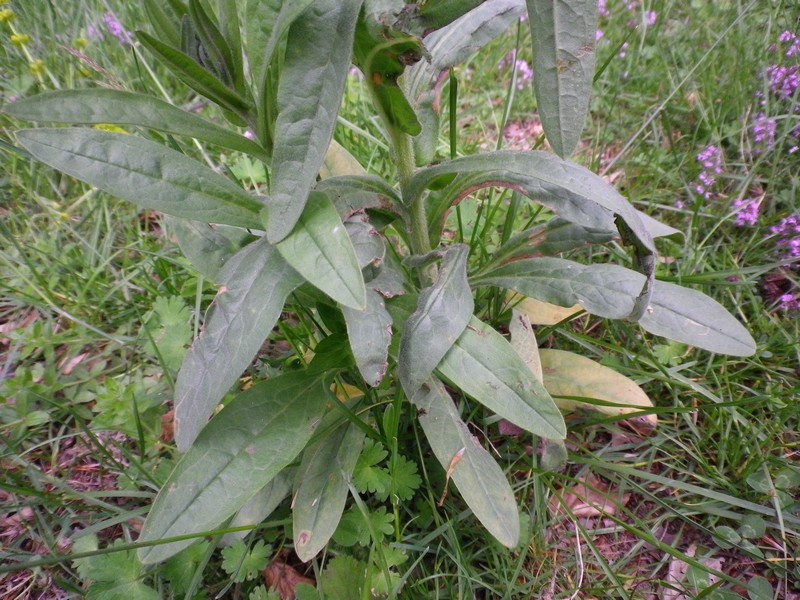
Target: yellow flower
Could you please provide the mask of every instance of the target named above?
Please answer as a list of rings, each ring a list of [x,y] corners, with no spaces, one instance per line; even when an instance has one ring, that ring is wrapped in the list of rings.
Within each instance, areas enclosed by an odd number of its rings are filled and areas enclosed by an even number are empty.
[[[10,38],[12,44],[16,46],[21,48],[25,45],[30,42],[31,39],[29,35],[25,34],[12,34]]]
[[[85,48],[89,45],[89,41],[85,38],[81,37],[75,40],[74,44],[75,48],[80,50],[81,49]]]
[[[0,11],[0,23],[8,23],[12,22],[15,18],[14,12],[10,9],[4,9]]]
[[[29,70],[33,75],[40,76],[44,72],[45,68],[45,63],[42,59],[38,59],[29,64]]]

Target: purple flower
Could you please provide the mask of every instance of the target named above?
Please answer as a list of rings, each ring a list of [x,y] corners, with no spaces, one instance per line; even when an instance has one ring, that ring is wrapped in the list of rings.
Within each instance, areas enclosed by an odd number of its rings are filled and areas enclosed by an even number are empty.
[[[775,119],[769,118],[763,113],[759,113],[756,118],[752,127],[753,139],[756,144],[760,144],[766,147],[766,149],[770,149],[774,146],[775,140],[776,128],[777,124]]]
[[[656,11],[645,11],[644,16],[645,26],[651,27],[655,25],[657,17]]]
[[[770,65],[765,70],[765,74],[771,91],[781,99],[786,100],[792,97],[800,84],[800,69],[796,66],[788,66]]]
[[[606,0],[598,0],[598,13],[600,17],[606,18],[610,16],[610,12],[606,5]]]
[[[110,34],[116,38],[121,45],[131,45],[132,39],[130,35],[116,18],[112,12],[106,12],[103,17],[106,28]]]
[[[735,219],[735,223],[737,227],[750,226],[754,226],[757,222],[762,198],[752,199],[737,199],[732,206],[736,209]]]
[[[781,260],[790,260],[800,257],[800,214],[794,214],[781,220],[778,224],[771,227],[770,232],[777,237],[776,242],[776,247],[779,251]]]
[[[781,43],[786,44],[790,44],[788,49],[784,53],[786,57],[790,57],[800,55],[800,40],[797,35],[789,31],[784,31],[779,35],[778,40]]]
[[[702,168],[692,188],[696,194],[707,200],[714,198],[717,194],[715,193],[716,183],[716,175],[723,173],[722,162],[722,154],[719,148],[713,145],[709,145],[703,151],[696,155],[696,159],[698,163]]]
[[[526,82],[532,79],[533,75],[533,71],[528,62],[524,60],[516,58],[516,49],[511,49],[506,55],[498,64],[498,69],[503,69],[509,66],[513,66],[517,73],[517,82],[516,86],[520,91],[524,88]]]

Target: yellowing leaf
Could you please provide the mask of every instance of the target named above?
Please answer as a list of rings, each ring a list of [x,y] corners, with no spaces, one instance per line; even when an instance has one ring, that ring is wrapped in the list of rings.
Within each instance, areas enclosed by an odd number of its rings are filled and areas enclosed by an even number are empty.
[[[539,349],[544,378],[544,385],[562,411],[570,412],[579,409],[591,409],[610,416],[625,415],[652,408],[652,402],[642,389],[633,381],[611,369],[601,365],[589,359],[570,352],[551,349]],[[650,414],[641,417],[649,428],[654,428],[657,423],[656,415]],[[564,397],[578,397],[616,404],[612,406],[599,403],[583,402]]]
[[[580,305],[576,304],[571,307],[563,307],[533,298],[528,298],[512,292],[508,296],[509,302],[515,302],[522,299],[515,307],[515,310],[526,316],[532,325],[554,325],[584,310]]]

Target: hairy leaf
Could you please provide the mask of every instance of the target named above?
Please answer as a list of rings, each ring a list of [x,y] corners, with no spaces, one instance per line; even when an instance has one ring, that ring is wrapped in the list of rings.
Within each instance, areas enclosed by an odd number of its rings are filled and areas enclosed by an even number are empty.
[[[653,408],[652,401],[636,383],[623,375],[590,359],[574,353],[555,349],[540,349],[540,354],[544,385],[553,396],[560,409],[567,412],[573,411],[579,408],[592,409],[607,415],[624,415]],[[655,428],[657,421],[656,415],[651,414],[644,417],[649,428]],[[574,397],[598,400],[600,403],[581,402]],[[610,406],[602,402],[617,404],[625,406]]]
[[[276,246],[288,264],[290,264],[310,283],[343,305],[362,310],[366,302],[366,290],[355,250],[345,227],[336,210],[327,196],[318,192],[313,192],[295,230]]]
[[[210,531],[228,519],[298,455],[312,436],[330,398],[330,393],[322,377],[312,377],[298,370],[259,383],[237,397],[220,412],[202,432],[189,452],[182,458],[156,498],[146,520],[139,540],[143,542]],[[138,557],[146,564],[162,562],[196,540],[187,540],[140,548]]]
[[[288,294],[302,283],[302,278],[283,260],[278,251],[263,238],[258,242],[247,246],[226,263],[220,275],[223,284],[218,293],[202,334],[195,341],[187,355],[178,377],[175,394],[175,439],[179,450],[186,452],[218,403],[252,360],[279,317]]]
[[[296,554],[305,563],[318,554],[330,540],[341,518],[349,492],[348,483],[360,453],[365,434],[355,423],[346,423],[306,449],[298,474],[298,483],[293,502],[293,528]],[[322,431],[342,416],[333,411],[331,420],[324,419],[320,427]]]
[[[350,64],[350,50],[361,0],[318,0],[289,28],[286,53],[278,92],[278,113],[275,130],[271,193],[266,216],[267,236],[271,243],[277,243],[289,235],[303,212],[310,190],[314,184],[331,140],[339,109]]]
[[[642,289],[645,279],[644,275],[620,266],[607,264],[584,265],[563,259],[545,257],[512,262],[473,279],[474,286],[494,285],[561,306],[568,307],[578,304],[588,312],[605,318],[624,318],[629,315]],[[715,352],[737,356],[750,356],[755,350],[755,342],[741,324],[717,302],[699,292],[664,282],[656,281],[650,301],[639,323],[649,332]]]
[[[469,12],[447,25],[425,37],[425,46],[431,60],[420,61],[408,69],[404,77],[403,86],[421,124],[421,133],[414,138],[415,152],[419,165],[428,164],[433,158],[438,141],[439,129],[439,101],[440,87],[436,85],[442,72],[465,61],[475,52],[508,29],[513,22],[525,13],[524,4],[519,0],[495,0],[491,2],[484,2]],[[423,7],[423,21],[434,16],[439,21],[438,14],[450,13],[454,10],[463,12],[463,7],[470,7],[474,2],[444,0],[434,7]],[[425,15],[426,9],[431,10],[433,14]]]
[[[483,405],[509,421],[526,430],[545,438],[564,438],[567,432],[561,414],[545,388],[506,340],[490,326],[473,317],[469,324],[438,365],[438,372],[444,377]]]
[[[347,326],[349,342],[360,373],[368,385],[375,387],[384,379],[388,366],[388,350],[392,336],[392,319],[385,307],[382,295],[374,290],[369,289],[366,296],[367,301],[366,306],[362,311],[346,307],[342,309]]]
[[[594,72],[595,54],[594,50],[598,11],[596,0],[526,0],[532,37],[534,64],[534,87],[539,113],[546,136],[554,150],[560,157],[566,157],[572,153],[579,142],[588,110]]]
[[[182,252],[202,275],[215,283],[219,283],[218,278],[220,270],[226,262],[240,250],[248,244],[253,242],[257,239],[245,229],[223,225],[212,225],[186,219],[180,219],[167,216],[165,221],[168,225],[170,234],[175,238]]]
[[[184,83],[207,98],[225,108],[239,114],[246,114],[252,107],[250,101],[228,87],[211,73],[186,54],[167,45],[146,33],[139,31],[136,35],[142,43],[147,48]]]
[[[545,152],[519,152],[501,151],[486,155],[468,156],[444,162],[420,171],[414,175],[405,192],[404,201],[410,203],[438,180],[460,174],[458,179],[450,184],[449,194],[456,201],[482,187],[494,186],[514,189],[545,206],[567,220],[589,228],[607,228],[608,220],[618,214],[642,246],[651,252],[655,252],[652,237],[640,218],[638,212],[609,184],[589,170]],[[599,207],[606,210],[597,212]]]
[[[399,378],[408,397],[412,397],[433,371],[464,330],[472,315],[474,305],[466,274],[468,247],[464,245],[453,245],[442,252],[443,260],[435,283],[420,294],[416,311],[406,320],[400,345],[398,361]]]
[[[244,227],[261,228],[257,213],[263,206],[259,201],[229,180],[215,173],[195,160],[155,143],[134,136],[81,128],[57,129],[42,128],[34,130],[21,130],[17,134],[20,143],[40,161],[67,174],[144,208],[153,209],[182,218]]]
[[[250,525],[254,527],[266,519],[291,492],[295,469],[290,467],[282,470],[262,488],[255,493],[238,511],[230,522],[230,527],[235,528]],[[249,531],[244,530],[225,534],[222,541],[223,544],[242,539],[248,535]]]
[[[418,416],[420,424],[436,457],[444,469],[448,470],[462,497],[478,519],[499,542],[510,548],[516,547],[519,536],[519,515],[513,492],[502,470],[471,433],[459,417],[452,400],[441,383],[434,379],[427,379],[411,400],[419,410]],[[454,459],[461,456],[453,467]]]
[[[266,156],[264,150],[255,142],[193,114],[153,97],[118,90],[97,88],[93,89],[53,91],[37,95],[6,106],[3,111],[17,118],[33,121],[43,122],[132,125],[189,137],[262,158]]]

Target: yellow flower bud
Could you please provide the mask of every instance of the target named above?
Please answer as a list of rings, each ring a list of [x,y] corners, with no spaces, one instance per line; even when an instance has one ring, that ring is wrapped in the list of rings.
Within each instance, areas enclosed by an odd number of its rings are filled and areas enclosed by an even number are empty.
[[[31,39],[29,35],[25,34],[12,34],[10,38],[12,44],[16,46],[21,48],[25,45],[30,42]]]
[[[40,59],[35,59],[29,66],[29,70],[33,75],[38,76],[44,72],[45,68],[45,62]]]
[[[0,11],[0,23],[8,23],[12,22],[15,18],[14,12],[10,9],[4,9]]]

